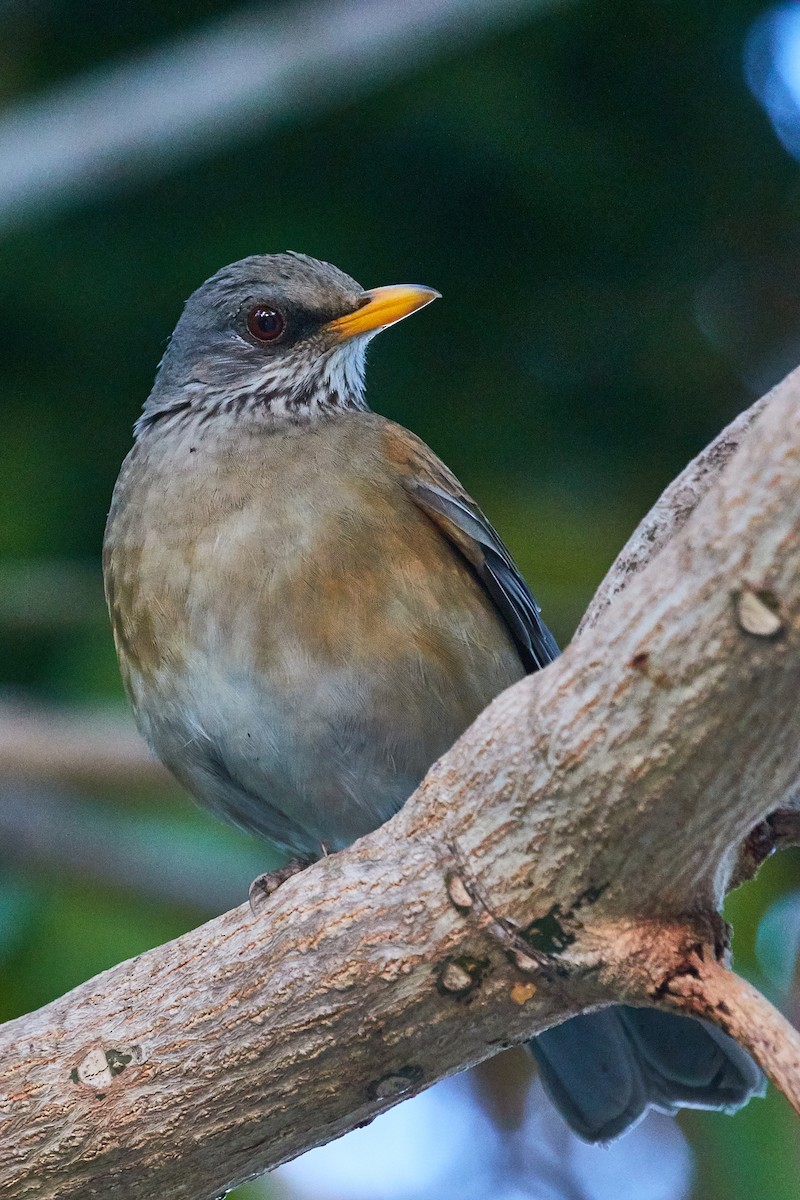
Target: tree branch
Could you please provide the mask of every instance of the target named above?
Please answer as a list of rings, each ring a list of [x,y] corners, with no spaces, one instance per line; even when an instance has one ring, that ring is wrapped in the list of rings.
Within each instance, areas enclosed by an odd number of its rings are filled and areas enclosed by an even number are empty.
[[[748,430],[783,385],[779,385],[734,419],[681,473],[666,489],[648,514],[640,523],[616,559],[597,591],[579,626],[578,634],[594,626],[604,611],[635,574],[648,564],[651,560],[685,524],[739,447]]]
[[[778,809],[756,825],[750,832],[740,848],[736,864],[730,882],[730,891],[753,878],[764,861],[778,849],[800,847],[800,797],[795,796],[792,801],[792,807]]]
[[[678,1009],[692,1015],[713,1021],[734,1038],[749,1052],[775,1086],[785,1094],[795,1111],[800,1115],[800,1034],[753,986],[715,961],[699,955],[693,968],[671,981],[670,995],[676,1000]]]
[[[383,0],[306,0],[292,5],[254,7],[249,5],[181,35],[51,87],[48,91],[6,106],[0,118],[0,228],[12,226],[39,214],[122,188],[282,124],[312,116],[363,92],[369,92],[456,48],[533,19],[546,0],[409,0],[394,5]]]
[[[64,713],[40,708],[32,709],[0,703],[0,777],[82,785],[94,788],[175,787],[173,778],[152,755],[131,720],[101,710]]]
[[[743,1046],[786,1097],[796,1112],[800,1115],[800,1033],[753,986],[733,973],[727,966],[727,929],[721,921],[711,921],[706,931],[696,924],[695,933],[684,923],[625,921],[593,931],[605,954],[600,971],[604,987],[622,998],[638,1004],[645,993],[653,1004],[715,1023]]]
[[[775,1052],[769,1057],[750,1025],[768,1009],[724,969],[725,931],[717,913],[746,835],[787,800],[800,778],[795,702],[800,688],[800,378],[796,373],[777,389],[681,526],[551,667],[500,695],[428,776],[400,813],[380,830],[283,885],[256,919],[246,906],[97,978],[45,1008],[1,1028],[0,1181],[16,1197],[208,1197],[353,1127],[399,1099],[583,1009],[618,1001],[699,1011],[740,1037],[789,1094],[800,1092],[793,1042],[773,1018]],[[684,997],[668,985],[684,974],[688,952],[715,966]],[[736,997],[736,1017],[717,1007],[722,994]]]

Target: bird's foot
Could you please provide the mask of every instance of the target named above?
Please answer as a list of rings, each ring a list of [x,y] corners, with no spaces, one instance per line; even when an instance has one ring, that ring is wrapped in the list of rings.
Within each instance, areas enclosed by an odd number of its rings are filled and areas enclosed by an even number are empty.
[[[249,890],[249,901],[251,910],[254,916],[259,916],[266,905],[267,900],[290,878],[306,869],[310,865],[308,861],[293,859],[284,865],[257,877],[251,884]]]

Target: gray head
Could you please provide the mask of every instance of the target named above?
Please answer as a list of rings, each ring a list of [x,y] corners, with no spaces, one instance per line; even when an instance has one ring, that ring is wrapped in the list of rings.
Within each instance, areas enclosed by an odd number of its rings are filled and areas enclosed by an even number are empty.
[[[409,284],[367,291],[346,274],[330,264],[294,252],[245,258],[220,270],[191,295],[176,326],[136,430],[139,435],[172,414],[194,412],[209,420],[218,415],[261,414],[273,421],[300,421],[339,409],[364,409],[364,371],[366,346],[372,336],[439,296],[434,290]]]

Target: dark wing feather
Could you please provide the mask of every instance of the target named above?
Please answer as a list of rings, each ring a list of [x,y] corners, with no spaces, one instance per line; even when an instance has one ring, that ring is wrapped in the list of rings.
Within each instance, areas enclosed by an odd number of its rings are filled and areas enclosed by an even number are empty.
[[[416,478],[409,487],[417,503],[435,522],[452,543],[470,562],[512,634],[526,670],[532,672],[549,664],[559,655],[559,648],[552,634],[542,620],[539,607],[502,541],[479,509],[448,475],[441,480],[446,486]]]

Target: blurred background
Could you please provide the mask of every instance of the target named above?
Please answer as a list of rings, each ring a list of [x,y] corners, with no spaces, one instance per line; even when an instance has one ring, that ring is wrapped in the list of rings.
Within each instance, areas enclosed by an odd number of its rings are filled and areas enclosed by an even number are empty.
[[[728,0],[308,0],[241,7],[223,0],[144,0],[115,6],[83,0],[0,0],[0,1019],[38,1007],[105,967],[163,941],[242,900],[251,877],[274,863],[266,849],[200,813],[145,754],[124,703],[102,597],[99,554],[110,493],[136,417],[185,296],[220,265],[247,254],[292,248],[331,260],[368,286],[412,280],[437,286],[445,300],[374,346],[369,379],[371,405],[420,433],[459,475],[506,538],[564,644],[614,555],[664,486],[731,418],[800,359],[800,5]],[[773,1093],[733,1118],[697,1113],[653,1118],[605,1152],[577,1143],[543,1100],[527,1057],[515,1051],[406,1103],[358,1132],[234,1193],[244,1198],[542,1200],[795,1200],[800,1186],[800,1136],[786,1104]],[[791,1015],[799,1016],[800,850],[770,860],[757,881],[729,898],[737,967]]]

